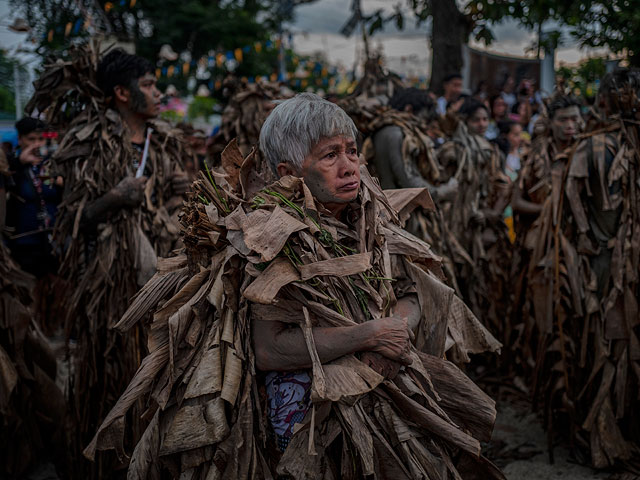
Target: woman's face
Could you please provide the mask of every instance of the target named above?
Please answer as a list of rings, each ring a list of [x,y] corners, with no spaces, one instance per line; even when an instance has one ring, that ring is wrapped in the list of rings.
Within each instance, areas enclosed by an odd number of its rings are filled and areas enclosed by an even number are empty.
[[[522,126],[519,124],[514,124],[507,135],[507,139],[512,151],[519,149],[522,142]]]
[[[501,98],[503,97],[497,97],[494,102],[493,107],[493,117],[496,118],[502,118],[504,117],[506,112],[507,106],[506,102]]]
[[[487,130],[489,122],[488,111],[484,108],[478,108],[469,118],[467,121],[467,125],[470,133],[481,136],[484,136]]]

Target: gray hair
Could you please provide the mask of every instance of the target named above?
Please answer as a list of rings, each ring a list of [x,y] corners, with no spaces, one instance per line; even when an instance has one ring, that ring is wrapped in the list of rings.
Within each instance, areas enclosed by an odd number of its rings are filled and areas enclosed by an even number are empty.
[[[303,162],[314,146],[323,138],[328,138],[339,135],[348,136],[356,140],[358,132],[354,123],[344,110],[337,105],[326,100],[313,93],[301,93],[278,104],[267,118],[261,129],[259,140],[260,147],[273,171],[277,176],[277,165],[282,162],[287,163],[298,169],[302,167]]]

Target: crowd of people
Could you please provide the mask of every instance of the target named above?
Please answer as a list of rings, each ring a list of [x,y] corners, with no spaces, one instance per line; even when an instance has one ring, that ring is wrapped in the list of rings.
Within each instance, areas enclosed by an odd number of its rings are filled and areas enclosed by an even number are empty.
[[[0,361],[9,395],[0,395],[1,419],[20,440],[6,453],[6,474],[17,478],[33,467],[39,452],[68,478],[503,478],[500,470],[481,454],[479,442],[489,440],[496,405],[458,368],[482,352],[507,373],[525,378],[527,392],[539,404],[548,432],[569,442],[579,457],[596,468],[620,467],[639,472],[640,313],[640,167],[636,108],[639,106],[640,74],[621,69],[602,80],[595,113],[586,122],[587,105],[559,91],[543,101],[531,80],[507,77],[503,86],[492,93],[489,84],[480,81],[474,94],[463,92],[462,75],[447,75],[442,95],[405,87],[376,70],[365,73],[360,90],[334,103],[309,93],[297,94],[274,84],[232,84],[221,130],[208,139],[187,125],[172,125],[158,119],[161,96],[151,62],[115,49],[97,63],[89,48],[72,51],[73,61],[50,65],[36,83],[28,115],[17,122],[18,146],[4,145],[0,158],[1,257],[6,261],[0,303],[6,317],[20,310],[20,321],[1,320]],[[66,377],[29,357],[49,336],[63,335],[65,350],[54,363],[66,362]],[[53,417],[46,405],[54,390],[64,399]],[[25,406],[42,413],[43,422],[19,420],[28,415]],[[47,445],[57,441],[66,452],[47,457]]]

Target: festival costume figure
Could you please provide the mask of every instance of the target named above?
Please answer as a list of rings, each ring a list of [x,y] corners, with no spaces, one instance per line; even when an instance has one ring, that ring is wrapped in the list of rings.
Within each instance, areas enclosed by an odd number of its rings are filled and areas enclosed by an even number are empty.
[[[75,425],[69,431],[69,475],[76,478],[94,478],[113,474],[114,458],[102,458],[94,465],[83,460],[82,452],[100,422],[115,403],[117,396],[131,379],[146,352],[144,333],[139,329],[124,337],[112,329],[127,307],[129,300],[156,271],[157,256],[165,256],[180,245],[177,215],[183,199],[172,192],[171,177],[182,172],[182,159],[189,155],[178,130],[157,119],[147,122],[147,141],[145,145],[133,145],[128,129],[119,113],[108,105],[101,91],[96,87],[97,45],[72,51],[72,62],[50,64],[36,84],[36,94],[30,106],[47,113],[52,123],[65,112],[63,106],[76,112],[53,159],[65,181],[65,188],[54,236],[59,245],[64,245],[60,271],[71,287],[68,296],[67,333],[70,339],[71,373],[69,389],[69,406]],[[88,218],[86,212],[93,203],[109,194],[124,178],[136,176],[138,169],[147,179],[142,200],[139,204],[115,207],[99,218]],[[129,445],[139,437],[145,422],[141,417],[145,406],[140,405],[135,408],[134,420],[124,439]]]
[[[528,260],[526,299],[524,312],[525,330],[523,344],[535,361],[531,379],[532,391],[543,406],[548,430],[568,434],[576,451],[589,452],[593,467],[604,468],[621,464],[636,474],[640,469],[638,398],[640,373],[639,324],[640,273],[638,261],[640,249],[640,170],[638,134],[635,115],[638,104],[637,93],[640,83],[637,72],[623,71],[614,74],[615,82],[603,81],[600,95],[607,97],[616,106],[605,127],[583,135],[573,147],[562,153],[531,157],[520,184],[543,204],[542,212],[526,233],[524,259]]]
[[[504,168],[504,156],[497,147],[483,136],[470,133],[465,122],[459,121],[450,141],[444,144],[438,151],[438,162],[443,172],[441,178],[444,183],[454,177],[458,183],[458,193],[452,201],[439,203],[445,226],[460,248],[453,249],[456,277],[463,298],[485,326],[502,339],[507,328],[504,323],[509,303],[509,279],[512,247],[502,215],[510,200],[512,183]]]
[[[231,144],[222,155],[223,172],[200,175],[181,218],[186,253],[159,261],[157,274],[147,283],[116,327],[126,332],[153,313],[153,319],[149,324],[149,352],[135,377],[97,433],[86,453],[90,458],[100,449],[117,449],[122,456],[121,429],[130,408],[141,398],[148,402],[153,418],[133,453],[128,473],[135,478],[158,478],[162,471],[186,478],[275,478],[278,474],[295,478],[361,478],[374,474],[381,478],[448,478],[473,472],[483,478],[503,478],[499,471],[480,455],[479,440],[489,438],[495,416],[494,403],[451,363],[443,359],[445,353],[466,362],[469,354],[496,350],[499,345],[443,281],[439,261],[427,244],[402,230],[398,216],[405,218],[416,205],[411,201],[426,191],[398,191],[389,198],[362,166],[360,192],[338,220],[318,203],[301,178],[286,176],[267,186],[255,175],[253,154],[243,160],[238,148]],[[412,363],[392,378],[385,378],[360,360],[360,354],[347,355],[323,364],[319,360],[313,337],[313,328],[350,326],[391,315],[399,298],[408,291],[418,295],[421,317],[411,352]],[[293,386],[285,392],[257,371],[251,322],[255,320],[286,322],[289,328],[302,330],[311,360],[310,387],[301,376],[276,380]],[[278,407],[301,392],[299,410],[283,416],[293,434],[284,441],[276,437]]]

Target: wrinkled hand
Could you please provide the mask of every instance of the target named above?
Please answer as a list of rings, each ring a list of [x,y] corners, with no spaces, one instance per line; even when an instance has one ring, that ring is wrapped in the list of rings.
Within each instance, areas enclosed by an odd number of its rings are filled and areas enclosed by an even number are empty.
[[[186,194],[191,184],[191,181],[186,173],[174,173],[171,178],[171,183],[172,191],[174,195],[182,195]]]
[[[123,179],[113,188],[112,193],[121,201],[122,205],[130,206],[134,207],[140,205],[144,199],[144,190],[147,179],[145,176],[137,178],[131,177],[126,177]]]
[[[376,352],[364,352],[361,356],[361,361],[385,378],[392,380],[396,377],[403,365],[400,363],[389,359]]]
[[[42,162],[43,159],[36,153],[40,146],[41,145],[33,144],[21,151],[19,158],[20,163],[25,164],[33,165],[37,165]]]
[[[406,319],[399,319],[391,317],[382,318],[373,320],[368,322],[372,331],[372,339],[370,351],[378,353],[389,359],[400,363],[404,365],[408,365],[412,363],[412,359],[410,355],[411,343],[408,328],[408,323]]]

